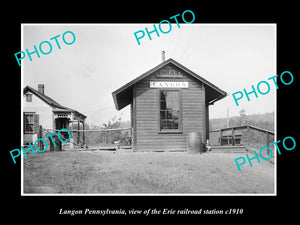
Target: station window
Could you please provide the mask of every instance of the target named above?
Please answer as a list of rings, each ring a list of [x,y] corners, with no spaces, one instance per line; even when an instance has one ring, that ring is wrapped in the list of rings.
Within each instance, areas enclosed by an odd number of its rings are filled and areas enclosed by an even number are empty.
[[[181,112],[180,91],[178,90],[160,90],[160,131],[165,132],[176,132],[181,131]]]

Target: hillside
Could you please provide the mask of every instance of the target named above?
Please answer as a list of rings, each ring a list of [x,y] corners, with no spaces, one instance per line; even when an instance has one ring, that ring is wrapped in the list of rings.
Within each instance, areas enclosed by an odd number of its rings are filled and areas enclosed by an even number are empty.
[[[265,129],[272,131],[274,131],[275,124],[274,123],[274,112],[268,113],[258,114],[254,114],[246,115],[245,109],[240,111],[240,116],[230,117],[229,118],[229,127],[236,126],[246,125],[250,125]],[[226,128],[227,119],[225,118],[218,118],[214,119],[210,119],[209,124],[210,122],[210,130],[213,130],[222,128]]]

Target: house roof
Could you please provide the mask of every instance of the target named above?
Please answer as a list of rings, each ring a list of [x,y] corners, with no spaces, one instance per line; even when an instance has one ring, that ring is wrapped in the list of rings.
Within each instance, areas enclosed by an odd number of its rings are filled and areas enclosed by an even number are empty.
[[[213,104],[214,102],[223,98],[227,96],[227,93],[208,81],[202,77],[195,73],[176,61],[171,58],[169,58],[169,59],[161,63],[155,67],[144,73],[128,83],[118,89],[112,93],[116,109],[119,110],[130,104],[132,100],[132,91],[134,84],[145,78],[154,72],[169,64],[171,64],[178,68],[182,70],[192,77],[201,82],[206,86],[207,90],[206,100],[209,104]]]
[[[45,96],[47,95],[41,93],[33,88],[29,86],[26,86],[23,90],[23,94],[25,94],[30,91],[46,103],[53,108],[53,112],[75,112],[81,115],[85,118],[87,117],[84,114],[80,113],[79,112],[75,110],[64,106],[60,104],[48,96]]]
[[[250,129],[248,128],[265,133],[270,133],[268,134],[274,135],[274,132],[270,130],[265,129],[250,125],[243,125],[241,126],[236,126],[225,128],[218,129],[210,131],[211,132],[220,132],[222,129],[222,133],[224,131],[230,131],[231,133],[232,129],[236,130],[243,129]]]

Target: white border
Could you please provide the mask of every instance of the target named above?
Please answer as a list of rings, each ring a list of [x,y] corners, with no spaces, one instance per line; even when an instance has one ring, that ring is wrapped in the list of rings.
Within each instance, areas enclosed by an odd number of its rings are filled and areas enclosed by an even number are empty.
[[[168,193],[160,194],[148,194],[144,193],[138,194],[117,194],[113,193],[97,194],[70,194],[66,193],[58,194],[45,194],[31,193],[33,194],[24,193],[23,171],[24,161],[24,153],[21,159],[21,196],[277,196],[277,151],[274,150],[274,193],[258,194],[250,193],[236,194],[232,193],[226,194],[227,193],[204,194],[166,194]],[[60,26],[99,26],[106,25],[110,26],[119,25],[136,25],[139,23],[121,24],[113,24],[99,23],[95,24],[85,23],[78,24],[74,23],[68,24],[43,23],[39,24],[25,23],[21,23],[21,50],[25,49],[24,48],[23,42],[24,32],[23,27],[27,25],[34,26],[43,26],[47,25]],[[219,23],[209,24],[195,23],[192,25],[210,26],[243,26],[252,25],[261,26],[275,26],[275,70],[277,74],[277,23],[264,23],[260,24],[254,23],[235,23],[217,24]],[[21,147],[23,144],[23,97],[23,81],[24,63],[21,66],[21,143]],[[276,142],[277,140],[277,90],[276,88],[275,95],[275,114],[274,118],[275,126],[275,133],[274,138]],[[183,25],[190,25],[192,24],[180,24]],[[144,27],[147,24],[143,24]],[[276,80],[277,83],[277,77]]]
[[[24,125],[23,116],[23,104],[24,106],[23,99],[23,85],[24,81],[23,77],[24,69],[24,63],[22,64],[21,62],[21,89],[20,87],[21,93],[20,97],[21,99],[21,125],[20,123],[21,129],[21,141],[20,146],[23,146],[24,140],[24,128],[23,123]],[[24,173],[23,174],[24,163],[23,165],[24,158],[24,154],[21,154],[21,196],[27,195],[25,194],[24,193],[24,181],[23,177]],[[23,24],[21,24],[21,52],[24,48],[24,33]],[[20,150],[21,152],[21,149]]]

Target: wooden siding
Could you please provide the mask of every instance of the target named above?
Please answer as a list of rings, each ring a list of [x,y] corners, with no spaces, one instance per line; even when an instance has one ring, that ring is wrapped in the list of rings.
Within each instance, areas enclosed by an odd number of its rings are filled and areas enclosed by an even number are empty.
[[[39,98],[30,92],[26,92],[32,95],[32,102],[26,102],[26,95],[27,94],[23,95],[23,113],[34,113],[38,115],[39,115],[39,125],[42,125],[42,127],[48,129],[52,129],[53,127],[53,115],[52,108],[47,104]],[[23,144],[35,142],[33,141],[37,139],[37,134],[24,134],[24,130],[23,131]],[[23,123],[25,118],[23,116]],[[23,130],[24,128],[25,130],[24,126],[23,124]]]
[[[52,107],[50,106],[42,100],[33,94],[32,95],[32,102],[26,102],[26,95],[27,94],[23,95],[23,112],[34,112],[34,113],[39,115],[39,124],[43,126],[43,128],[48,129],[53,129],[53,116]]]
[[[135,130],[133,145],[134,151],[160,151],[187,150],[187,136],[189,132],[197,131],[201,133],[203,142],[206,140],[206,126],[207,122],[205,98],[205,88],[199,81],[187,75],[184,71],[180,71],[183,76],[182,78],[163,78],[157,77],[155,72],[137,83],[135,85],[133,92],[133,101],[132,112],[133,126]],[[182,133],[159,133],[159,94],[160,89],[156,88],[150,88],[150,81],[176,81],[180,82],[182,81],[189,82],[189,88],[181,88],[182,122]]]

